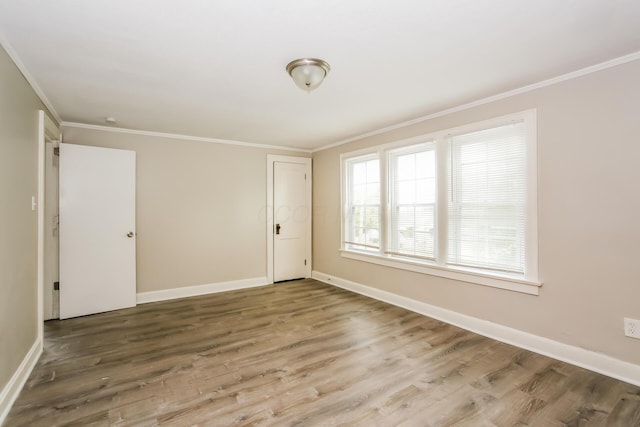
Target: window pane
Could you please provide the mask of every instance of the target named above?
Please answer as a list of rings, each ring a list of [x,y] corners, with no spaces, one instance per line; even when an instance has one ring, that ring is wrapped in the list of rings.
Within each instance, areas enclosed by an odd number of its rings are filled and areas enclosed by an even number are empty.
[[[366,164],[364,163],[356,163],[352,164],[352,176],[353,184],[361,184],[366,182]]]
[[[388,253],[410,257],[434,259],[435,235],[434,229],[436,184],[435,177],[435,143],[427,143],[390,151],[389,155],[391,204],[390,231]]]
[[[418,231],[430,232],[433,233],[435,225],[434,220],[435,220],[434,213],[434,205],[429,206],[422,206],[416,207],[415,212],[415,229]]]
[[[353,210],[353,223],[354,227],[360,227],[358,228],[364,227],[365,223],[365,208],[361,206],[359,207],[354,207]]]
[[[402,155],[397,157],[397,172],[398,180],[411,180],[415,178],[415,154],[409,155]]]
[[[380,200],[380,184],[377,182],[373,183],[366,184],[366,204],[378,205]]]
[[[449,244],[448,263],[458,265],[524,273],[524,268],[525,162],[525,144],[523,124],[517,123],[454,137],[450,139],[451,157],[451,167],[449,179]]]
[[[376,251],[380,244],[380,186],[379,161],[375,155],[371,155],[361,158],[349,159],[344,162],[347,177],[346,200],[346,206],[344,246],[352,249]]]
[[[352,188],[353,188],[352,192],[353,204],[357,205],[361,205],[365,203],[367,199],[367,184],[354,184]]]
[[[435,197],[436,193],[435,184],[435,178],[430,178],[428,179],[420,179],[416,180],[416,203],[435,203]]]
[[[378,229],[379,227],[379,209],[377,206],[375,207],[368,206],[366,209],[366,221],[365,225],[367,228],[374,229]]]
[[[415,215],[413,206],[403,206],[398,208],[397,223],[397,227],[398,231],[413,231],[414,227],[414,219]]]
[[[426,152],[416,153],[416,178],[435,178],[435,152],[432,150]]]
[[[397,183],[397,192],[398,204],[413,204],[415,201],[415,187],[416,183],[412,180],[413,181],[401,181]]]
[[[371,183],[378,182],[380,181],[379,176],[379,163],[377,159],[373,160],[371,160],[367,162],[366,163],[366,182]]]

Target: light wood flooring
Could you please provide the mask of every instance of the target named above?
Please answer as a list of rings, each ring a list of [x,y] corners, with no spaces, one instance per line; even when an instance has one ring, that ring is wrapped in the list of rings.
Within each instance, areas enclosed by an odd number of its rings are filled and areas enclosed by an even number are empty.
[[[141,305],[135,308],[45,324],[45,351],[5,422],[5,426],[109,425],[148,426],[160,425],[251,426],[257,425],[300,426],[352,425],[367,426],[640,426],[640,388],[472,333],[453,326],[313,280],[304,280],[233,292]]]

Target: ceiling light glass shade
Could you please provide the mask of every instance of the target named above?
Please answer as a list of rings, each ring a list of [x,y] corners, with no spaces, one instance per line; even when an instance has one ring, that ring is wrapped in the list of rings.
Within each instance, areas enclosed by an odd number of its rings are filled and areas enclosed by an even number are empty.
[[[288,64],[286,68],[287,73],[291,76],[297,86],[305,91],[309,92],[320,86],[326,76],[330,70],[330,67],[328,63],[322,60],[313,58],[303,58],[292,61]]]

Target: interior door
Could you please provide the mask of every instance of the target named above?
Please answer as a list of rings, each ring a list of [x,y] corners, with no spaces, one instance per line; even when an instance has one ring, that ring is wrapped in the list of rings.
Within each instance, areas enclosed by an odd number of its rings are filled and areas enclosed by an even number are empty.
[[[274,162],[273,166],[274,228],[274,282],[302,278],[306,277],[307,266],[306,251],[306,228],[309,212],[306,201],[306,165],[298,163]]]
[[[131,151],[66,144],[61,144],[59,166],[60,199],[59,203],[60,287],[60,318],[62,319],[135,306],[136,302],[135,225],[135,152]]]

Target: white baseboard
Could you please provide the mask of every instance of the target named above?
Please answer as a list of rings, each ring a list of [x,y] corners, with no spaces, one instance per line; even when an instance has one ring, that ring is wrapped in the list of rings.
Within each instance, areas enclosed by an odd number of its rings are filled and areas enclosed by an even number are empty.
[[[317,271],[312,271],[312,277],[316,280],[385,302],[459,327],[490,338],[559,360],[636,385],[640,387],[640,366],[614,358],[610,356],[563,343],[491,322],[435,306],[416,300],[364,285]]]
[[[266,277],[253,278],[192,286],[138,293],[136,299],[138,304],[182,298],[241,289],[263,286],[269,284]]]
[[[38,337],[9,381],[0,394],[0,425],[2,425],[12,406],[17,398],[35,366],[42,352],[42,340]]]

